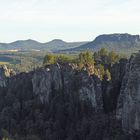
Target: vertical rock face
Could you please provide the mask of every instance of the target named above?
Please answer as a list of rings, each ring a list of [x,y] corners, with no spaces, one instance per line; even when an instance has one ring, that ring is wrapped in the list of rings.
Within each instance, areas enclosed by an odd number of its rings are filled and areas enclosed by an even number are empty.
[[[12,69],[8,69],[6,65],[2,66],[0,66],[0,87],[5,87],[6,85],[6,83],[7,79],[6,81],[7,77],[10,77],[13,73],[14,75],[14,71]]]
[[[33,72],[29,72],[31,73],[21,73],[15,76],[9,78],[7,84],[6,91],[7,93],[5,94],[9,94],[13,93],[12,94],[22,98],[27,98],[33,96],[33,91],[32,82],[31,78],[32,79]]]
[[[87,71],[79,71],[74,69],[70,64],[66,64],[62,65],[57,64],[55,65],[51,65],[46,68],[41,68],[32,72],[26,73],[21,73],[11,77],[11,70],[10,70],[6,67],[5,66],[0,68],[0,87],[5,89],[6,94],[13,94],[17,96],[38,96],[40,99],[42,103],[49,102],[53,96],[57,96],[57,94],[65,94],[69,97],[75,96],[77,99],[77,96],[79,100],[83,102],[91,103],[92,107],[96,109],[103,109],[102,90],[101,86],[101,82],[98,78],[94,76],[90,76]]]
[[[54,125],[55,127],[57,122],[57,126],[66,125],[62,130],[69,129],[69,125],[67,126],[67,121],[76,126],[71,126],[72,129],[76,127],[79,133],[79,125],[83,124],[82,129],[85,129],[80,134],[81,138],[82,138],[81,134],[88,129],[85,125],[87,125],[86,122],[88,119],[88,126],[92,125],[91,124],[91,120],[93,121],[91,133],[95,131],[96,135],[96,129],[101,129],[98,127],[103,126],[101,132],[97,130],[98,134],[108,133],[111,137],[113,128],[117,131],[121,132],[122,136],[126,136],[118,129],[122,129],[126,132],[132,134],[136,132],[140,131],[140,52],[134,56],[128,61],[124,59],[110,67],[111,77],[111,82],[104,78],[102,82],[96,75],[89,75],[87,71],[83,70],[79,71],[69,64],[58,65],[60,64],[47,66],[46,68],[40,68],[34,71],[27,73],[21,73],[17,75],[7,78],[11,75],[9,70],[4,67],[0,68],[0,92],[1,98],[0,102],[7,100],[7,103],[4,103],[5,107],[9,107],[12,113],[13,109],[20,112],[17,116],[13,115],[14,120],[17,121],[16,124],[23,120],[27,117],[27,120],[36,119],[32,116],[35,112],[35,117],[39,117],[38,110],[40,110],[40,116],[44,115],[42,126],[45,126],[45,120],[48,128],[48,122],[51,123],[49,118],[56,118]],[[4,116],[5,119],[8,114],[4,114],[3,107],[4,106],[0,106],[1,112]],[[6,119],[8,128],[11,127],[11,131],[14,126],[12,127]],[[100,112],[99,110],[103,110],[103,106],[108,115],[104,114],[103,111]],[[26,122],[27,127],[30,122],[29,120],[27,123],[25,119],[24,125]],[[34,128],[34,123],[33,121],[32,131],[33,130],[39,127]],[[119,124],[118,126],[114,126],[116,122]],[[77,121],[83,117],[81,122]],[[74,131],[69,130],[72,135]],[[58,121],[59,117],[61,118],[59,124]],[[37,125],[39,118],[36,118]],[[45,129],[42,127],[41,132]],[[36,108],[37,112],[33,109]],[[116,117],[119,121],[114,120],[116,119]],[[114,115],[114,111],[117,113]],[[18,126],[16,129],[18,132]],[[107,129],[107,132],[103,131]],[[120,120],[122,123],[120,125]],[[47,132],[50,134],[50,131]],[[63,122],[65,119],[65,123]]]
[[[122,82],[122,80],[125,74],[126,65],[128,61],[127,59],[121,59],[119,63],[117,63],[112,66],[111,65],[110,71],[111,75],[111,79],[112,80],[108,81],[104,79],[102,83],[103,96],[104,106],[105,112],[111,112],[115,110],[116,110],[117,103],[118,97],[120,93]]]
[[[0,70],[0,87],[5,87],[6,85],[6,78],[3,67],[1,67]]]
[[[69,64],[65,64],[61,65],[57,64],[55,65],[51,65],[44,68],[40,68],[31,72],[27,73],[21,73],[14,76],[8,78],[6,86],[2,91],[0,87],[0,129],[5,128],[9,132],[11,136],[18,134],[21,138],[21,136],[26,138],[27,136],[34,135],[38,136],[42,140],[49,138],[49,140],[54,140],[59,139],[63,140],[70,139],[68,140],[87,139],[88,136],[91,140],[94,134],[97,138],[96,133],[100,134],[105,126],[103,114],[103,104],[101,82],[97,77],[89,75],[87,71],[85,70],[78,71]],[[99,120],[95,119],[99,116]],[[87,130],[89,131],[84,134]],[[102,135],[99,137],[103,137]]]
[[[95,77],[89,76],[87,72],[86,71],[82,71],[80,72],[76,70],[73,69],[71,65],[65,64],[67,65],[53,65],[46,68],[44,68],[35,72],[34,72],[32,80],[33,90],[33,92],[37,95],[39,95],[42,102],[49,102],[49,98],[55,91],[55,94],[59,94],[62,93],[72,95],[77,95],[81,101],[89,102],[90,101],[93,107],[98,108],[102,108],[103,104],[102,103],[102,96],[101,83],[99,79]]]
[[[62,89],[62,84],[61,73],[59,67],[56,65],[52,65],[54,66],[51,66],[45,69],[45,68],[40,69],[42,70],[36,70],[38,71],[34,72],[32,79],[33,91],[36,95],[39,95],[42,102],[48,102],[49,98],[49,95],[54,91],[58,91]]]
[[[123,79],[121,89],[119,98],[117,108],[117,118],[121,120],[122,122],[122,128],[126,131],[130,133],[132,133],[140,130],[140,53],[139,53],[134,56],[132,56],[127,65],[125,75]]]

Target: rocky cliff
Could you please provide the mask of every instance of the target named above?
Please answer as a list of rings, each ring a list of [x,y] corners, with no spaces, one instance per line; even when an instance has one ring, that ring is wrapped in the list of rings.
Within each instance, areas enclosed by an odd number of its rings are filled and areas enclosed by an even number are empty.
[[[47,103],[51,100],[51,96],[56,96],[58,94],[63,93],[67,95],[71,95],[74,94],[82,101],[91,103],[93,108],[103,110],[103,104],[101,82],[98,77],[91,75],[86,71],[85,70],[79,71],[74,68],[70,64],[66,64],[62,65],[56,64],[57,65],[52,65],[38,69],[34,71],[27,73],[22,73],[15,75],[11,75],[11,70],[9,69],[5,66],[0,68],[1,83],[0,87],[5,87],[7,92],[7,93],[11,93],[13,94],[19,90],[24,93],[26,92],[32,93],[35,95],[37,95],[42,103]]]
[[[78,96],[81,101],[91,102],[92,106],[96,109],[99,108],[101,109],[103,105],[102,100],[102,95],[101,84],[100,80],[96,77],[90,76],[87,71],[78,71],[72,68],[72,66],[68,64],[62,65],[57,64],[57,65],[48,66],[48,67],[35,71],[32,78],[33,91],[37,96],[38,94],[42,102],[49,102],[49,97],[52,95],[49,95],[53,92],[55,92],[58,94],[61,92],[65,94],[74,94]]]
[[[7,82],[7,78],[11,76],[15,75],[15,73],[12,69],[8,69],[6,65],[2,65],[4,66],[0,66],[0,87],[6,87],[7,85],[6,86]]]
[[[0,93],[0,139],[5,134],[1,133],[6,131],[13,139],[19,140],[21,136],[23,139],[27,139],[33,135],[35,135],[35,137],[39,137],[44,140],[48,137],[48,140],[57,140],[59,136],[61,140],[69,139],[72,140],[76,140],[83,137],[87,137],[87,134],[81,133],[86,129],[82,126],[86,125],[91,128],[93,124],[92,119],[98,115],[94,115],[98,112],[101,113],[105,112],[103,110],[102,87],[101,82],[98,77],[93,75],[89,75],[87,71],[83,70],[81,71],[75,70],[71,64],[65,64],[61,65],[57,64],[56,65],[52,65],[42,68],[36,70],[28,73],[22,73],[15,75],[11,77],[6,77],[5,72],[7,71],[2,68],[1,69],[3,73],[1,73],[1,83],[6,83],[5,85],[1,84]],[[100,118],[97,124],[104,120]],[[89,137],[92,137],[91,134],[89,133]],[[16,133],[18,134],[16,138]],[[91,124],[88,122],[92,122]]]
[[[102,82],[103,99],[104,104],[104,108],[105,112],[114,112],[112,111],[116,110],[118,98],[119,97],[121,88],[124,75],[125,75],[125,71],[128,60],[126,59],[122,59],[118,62],[120,63],[117,63],[110,67],[111,76],[111,80],[109,81],[108,82],[105,78]]]
[[[41,68],[40,68],[28,73],[22,73],[9,77],[10,75],[4,72],[10,71],[6,68],[1,67],[0,92],[0,138],[2,130],[6,131],[13,139],[30,139],[33,135],[37,139],[46,140],[44,139],[53,140],[59,139],[64,140],[90,140],[94,137],[95,140],[104,140],[108,139],[119,140],[132,140],[139,139],[140,123],[140,79],[140,53],[137,53],[128,60],[124,59],[110,67],[111,77],[110,81],[104,77],[102,81],[96,75],[91,75],[85,70],[78,71],[70,64],[59,64],[51,65]]]
[[[127,62],[127,65],[124,78],[123,77],[122,84],[120,94],[118,102],[117,113],[117,118],[121,120],[122,122],[122,126],[123,130],[129,133],[135,133],[139,132],[140,128],[140,107],[139,109],[140,103],[140,53],[138,53],[136,54],[131,56],[131,57],[128,64]]]

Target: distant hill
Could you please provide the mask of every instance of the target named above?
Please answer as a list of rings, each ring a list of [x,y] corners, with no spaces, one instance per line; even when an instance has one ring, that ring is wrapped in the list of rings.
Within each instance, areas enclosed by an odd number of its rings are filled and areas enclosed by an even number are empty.
[[[140,36],[138,35],[122,34],[103,34],[105,35],[101,35],[95,38],[96,39],[92,41],[82,45],[79,47],[73,49],[65,50],[66,51],[82,51],[87,50],[96,51],[102,48],[106,48],[110,50],[114,50],[118,52],[125,52],[129,53],[134,52],[140,49]]]
[[[29,39],[27,40],[19,40],[11,43],[7,45],[8,49],[14,48],[12,49],[38,49],[44,46],[43,45],[43,44],[34,40]]]
[[[66,42],[62,40],[58,39],[55,39],[49,42],[45,43],[44,42],[44,46],[48,49],[54,51],[66,49],[75,48],[87,43],[88,42]]]
[[[140,36],[138,35],[132,35],[125,33],[127,34],[108,34],[100,35],[90,42],[66,42],[60,39],[55,39],[51,41],[45,43],[41,43],[37,41],[29,39],[27,40],[20,40],[10,43],[0,43],[0,51],[7,50],[15,50],[26,51],[30,51],[32,50],[37,51],[39,50],[44,51],[59,52],[77,53],[78,52],[87,50],[92,51],[97,51],[101,49],[102,48],[106,48],[110,50],[114,50],[115,51],[129,54],[137,51],[140,50]]]
[[[24,50],[22,51],[27,50],[27,51],[30,50],[44,50],[53,51],[73,48],[78,47],[88,42],[66,42],[62,40],[58,39],[53,40],[49,42],[44,43],[40,43],[40,42],[33,40],[29,39],[27,40],[20,40],[10,43],[0,43],[0,50]]]

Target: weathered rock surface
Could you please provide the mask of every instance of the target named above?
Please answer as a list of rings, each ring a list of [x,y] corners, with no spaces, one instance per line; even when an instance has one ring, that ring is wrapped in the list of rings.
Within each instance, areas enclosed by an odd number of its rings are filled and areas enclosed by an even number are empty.
[[[140,53],[139,53],[134,56],[131,57],[128,64],[127,65],[125,75],[122,81],[121,89],[119,98],[117,108],[117,118],[122,121],[122,126],[123,130],[129,133],[133,133],[139,131],[140,129]]]
[[[40,68],[28,73],[21,73],[11,77],[5,78],[7,82],[2,91],[0,88],[0,130],[5,129],[9,133],[11,137],[15,137],[15,135],[19,134],[18,140],[22,137],[26,139],[27,136],[31,136],[33,135],[37,136],[42,140],[46,140],[47,137],[50,140],[54,140],[58,139],[65,140],[90,140],[94,138],[96,140],[104,140],[109,138],[112,139],[115,137],[116,133],[111,130],[118,129],[115,124],[113,114],[109,119],[108,115],[103,112],[103,98],[102,96],[104,91],[102,87],[103,85],[101,81],[97,76],[93,75],[89,75],[86,70],[77,71],[71,64],[65,64],[61,65],[57,64],[56,65],[52,65],[42,68]],[[116,72],[111,72],[116,74],[118,79],[121,77],[121,72],[118,72],[121,67],[118,63],[115,69],[117,68]],[[112,88],[111,86],[113,82],[114,77],[109,85]],[[110,92],[108,92],[108,96],[110,96]],[[113,104],[107,104],[110,106]],[[111,98],[107,100],[108,102]],[[119,138],[115,140],[120,140]]]
[[[49,102],[53,96],[56,96],[63,93],[64,94],[69,95],[69,97],[76,96],[76,98],[78,97],[80,101],[84,102],[91,103],[93,108],[95,109],[99,109],[103,110],[102,88],[101,81],[95,76],[90,76],[87,71],[79,71],[74,69],[70,64],[66,64],[62,65],[57,64],[55,65],[51,65],[45,68],[41,68],[31,72],[27,73],[21,73],[11,77],[11,71],[6,67],[1,67],[0,72],[0,87],[5,88],[6,94],[12,94],[20,96],[38,96],[42,103],[49,103]]]
[[[62,88],[62,84],[61,73],[57,65],[53,66],[52,67],[54,68],[49,67],[51,68],[45,68],[47,69],[44,68],[40,70],[38,70],[34,73],[32,78],[33,92],[37,95],[39,95],[42,102],[48,102],[49,100],[49,96],[52,92],[61,90]]]
[[[7,77],[11,77],[10,76],[15,74],[15,73],[12,69],[8,69],[6,65],[2,66],[0,66],[0,87],[6,87]]]
[[[108,113],[116,111],[117,120],[121,121],[122,127],[125,132],[133,133],[140,130],[140,107],[139,109],[140,103],[140,52],[134,56],[133,55],[129,61],[125,60],[122,60],[114,65],[110,67],[111,75],[111,81],[105,80],[101,81],[95,76],[89,75],[87,71],[79,71],[75,69],[69,64],[59,65],[59,64],[47,66],[46,68],[41,68],[29,73],[22,73],[18,75],[12,77],[8,80],[7,93],[19,94],[20,89],[20,94],[19,96],[23,95],[24,97],[31,98],[28,96],[38,96],[42,103],[49,103],[53,97],[62,94],[68,95],[67,97],[72,98],[69,100],[73,100],[73,96],[78,97],[79,101],[87,103],[91,103],[92,107],[96,110],[101,109],[101,110],[105,109],[106,113]]]
[[[39,95],[42,102],[49,102],[49,96],[55,92],[57,94],[64,92],[62,93],[66,94],[73,94],[78,95],[80,100],[82,101],[91,102],[92,106],[96,108],[100,108],[101,109],[103,105],[102,100],[102,94],[101,83],[99,79],[97,77],[89,76],[87,72],[86,71],[82,71],[80,72],[76,70],[73,69],[71,65],[65,64],[67,65],[55,65],[49,66],[46,68],[41,69],[34,72],[32,79],[33,91],[36,95]]]
[[[121,87],[122,83],[122,80],[125,74],[126,65],[127,63],[127,59],[121,59],[119,63],[117,63],[112,66],[111,65],[110,71],[111,75],[111,79],[110,81],[104,80],[102,82],[103,97],[104,105],[105,112],[111,112],[115,110],[116,110],[117,103],[118,97],[120,94]]]
[[[5,89],[0,91],[1,94],[4,90],[5,97],[10,96],[11,100],[12,100],[11,96],[14,95],[18,100],[15,99],[15,101],[20,102],[19,108],[23,109],[23,106],[32,101],[36,100],[36,96],[40,100],[43,105],[53,104],[54,109],[57,111],[57,107],[55,107],[55,102],[51,103],[54,97],[59,97],[59,95],[67,95],[60,98],[56,98],[54,99],[58,99],[56,102],[59,107],[58,107],[61,111],[61,103],[59,104],[63,98],[69,98],[68,104],[66,103],[68,99],[64,99],[65,105],[68,106],[71,111],[75,109],[75,112],[78,107],[78,103],[89,103],[95,110],[102,110],[104,109],[106,113],[108,113],[110,118],[113,117],[113,113],[116,112],[116,116],[117,120],[113,120],[108,126],[110,133],[113,126],[115,122],[121,122],[121,125],[124,131],[128,133],[133,134],[140,131],[140,53],[132,56],[129,61],[124,59],[110,67],[111,77],[111,82],[106,79],[102,81],[94,75],[89,75],[86,70],[79,71],[75,69],[69,64],[65,64],[61,65],[57,64],[48,66],[44,68],[40,68],[34,71],[27,73],[21,73],[17,75],[13,76],[9,78],[11,75],[9,70],[4,67],[0,68],[0,87]],[[81,107],[84,111],[84,104],[83,104],[79,108],[79,113]],[[105,115],[102,111],[101,115]],[[93,117],[94,115],[93,111],[92,113]],[[13,106],[14,103],[11,101]],[[73,108],[71,108],[72,104]],[[74,108],[76,106],[77,108]]]

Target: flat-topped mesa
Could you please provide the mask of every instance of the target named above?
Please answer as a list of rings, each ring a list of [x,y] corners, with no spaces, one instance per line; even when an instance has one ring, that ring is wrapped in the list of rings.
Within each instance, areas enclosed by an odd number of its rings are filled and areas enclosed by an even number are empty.
[[[123,79],[122,84],[120,95],[118,102],[117,109],[117,118],[122,121],[122,126],[123,130],[127,132],[132,133],[136,132],[140,130],[140,52],[130,58],[129,62],[127,65],[125,75]]]
[[[132,52],[136,52],[140,47],[140,36],[138,35],[125,34],[121,34],[117,33],[119,34],[106,34],[100,35],[95,38],[96,39],[92,41],[82,45],[79,47],[72,49],[72,51],[82,51],[86,50],[91,51],[89,50],[96,51],[97,51],[101,49],[101,48],[105,48],[111,51],[115,51],[123,53],[126,53],[131,55]]]
[[[110,35],[104,34],[106,35],[101,35],[97,37],[96,37],[95,41],[96,43],[101,42],[112,41],[110,42],[119,41],[124,41],[135,42],[140,41],[140,36],[138,35],[123,34],[108,34]]]

